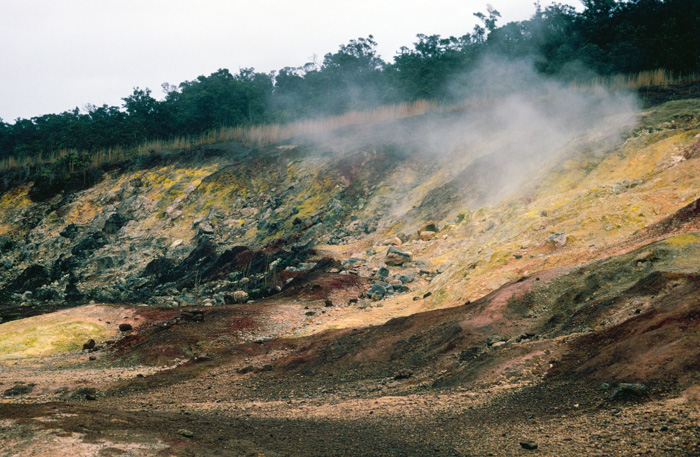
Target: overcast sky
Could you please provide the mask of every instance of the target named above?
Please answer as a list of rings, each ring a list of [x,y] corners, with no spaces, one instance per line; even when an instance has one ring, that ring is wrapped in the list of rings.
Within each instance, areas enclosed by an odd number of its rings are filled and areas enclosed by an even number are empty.
[[[134,87],[150,88],[156,98],[162,98],[161,85],[164,81],[175,85],[226,67],[234,73],[244,67],[254,67],[256,71],[267,72],[289,66],[300,66],[317,56],[319,63],[326,52],[335,52],[340,44],[373,34],[383,59],[388,62],[402,45],[411,47],[417,33],[461,36],[470,32],[477,21],[472,13],[486,10],[487,1],[441,0],[355,0],[349,1],[303,0],[0,0],[0,118],[7,122],[49,113],[58,113],[88,104],[122,106],[121,98],[130,95]],[[491,5],[503,15],[499,25],[529,18],[535,11],[534,0],[490,0]],[[579,7],[576,0],[567,3]],[[543,7],[553,2],[541,1]]]

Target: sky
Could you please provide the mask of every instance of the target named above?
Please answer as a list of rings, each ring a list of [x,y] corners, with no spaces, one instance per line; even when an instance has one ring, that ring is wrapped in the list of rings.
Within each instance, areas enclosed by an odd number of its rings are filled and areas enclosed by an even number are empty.
[[[256,71],[266,73],[286,67],[298,67],[316,58],[320,64],[325,53],[337,51],[339,46],[359,37],[373,35],[382,58],[389,63],[401,46],[412,47],[418,33],[461,36],[470,32],[478,21],[472,14],[478,11],[486,13],[488,2],[457,0],[356,0],[348,1],[302,0],[0,0],[0,116],[5,122],[84,107],[88,104],[121,106],[123,97],[129,96],[135,87],[150,88],[155,98],[162,99],[161,83],[177,84],[225,68],[236,74],[240,68],[254,67]],[[490,4],[502,14],[499,25],[530,18],[535,10],[534,1],[508,0],[490,0]],[[542,0],[542,8],[553,3]]]

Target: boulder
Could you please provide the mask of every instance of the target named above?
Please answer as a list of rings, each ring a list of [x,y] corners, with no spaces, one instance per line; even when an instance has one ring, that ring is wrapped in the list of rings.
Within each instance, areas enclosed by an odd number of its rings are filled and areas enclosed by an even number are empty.
[[[412,261],[413,257],[411,252],[400,249],[393,246],[388,249],[384,262],[387,266],[399,266],[404,264],[404,263]]]
[[[233,292],[233,295],[234,303],[244,303],[248,301],[249,295],[246,291],[238,290]]]
[[[387,291],[387,289],[381,285],[375,284],[368,290],[367,295],[372,299],[370,300],[376,301],[380,300],[386,295]]]

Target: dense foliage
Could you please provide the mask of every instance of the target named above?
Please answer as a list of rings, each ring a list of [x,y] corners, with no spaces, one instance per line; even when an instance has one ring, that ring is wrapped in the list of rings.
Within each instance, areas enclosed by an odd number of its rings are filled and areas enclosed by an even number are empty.
[[[677,73],[700,72],[700,2],[693,0],[582,0],[585,8],[579,13],[569,6],[556,4],[543,9],[539,7],[530,19],[498,26],[499,13],[490,7],[487,13],[475,13],[482,23],[460,38],[419,35],[412,48],[403,47],[390,63],[382,60],[377,53],[373,36],[352,40],[333,53],[326,54],[321,63],[313,62],[297,68],[284,68],[271,74],[256,73],[253,69],[244,69],[235,75],[224,69],[175,86],[164,84],[165,100],[156,100],[149,89],[135,88],[120,107],[106,105],[17,120],[12,124],[0,121],[0,158],[45,155],[58,150],[96,151],[118,146],[130,147],[151,139],[165,139],[175,136],[195,135],[219,127],[283,121],[373,107],[384,104],[422,99],[445,99],[454,96],[454,77],[473,69],[480,57],[490,53],[514,57],[533,57],[540,72],[566,77],[577,76],[583,67],[602,75],[637,72],[662,68]]]

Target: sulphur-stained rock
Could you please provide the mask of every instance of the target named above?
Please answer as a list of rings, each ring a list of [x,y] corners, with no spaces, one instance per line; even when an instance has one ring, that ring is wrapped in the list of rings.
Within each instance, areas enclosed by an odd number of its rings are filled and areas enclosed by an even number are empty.
[[[568,236],[564,233],[556,233],[548,239],[548,243],[554,246],[555,247],[563,247],[567,244],[568,238]]]
[[[399,266],[411,261],[413,257],[411,252],[400,249],[393,246],[388,249],[387,254],[384,260],[384,264],[391,266]]]

